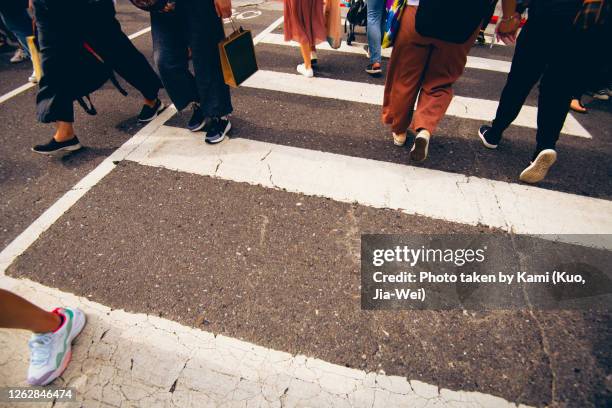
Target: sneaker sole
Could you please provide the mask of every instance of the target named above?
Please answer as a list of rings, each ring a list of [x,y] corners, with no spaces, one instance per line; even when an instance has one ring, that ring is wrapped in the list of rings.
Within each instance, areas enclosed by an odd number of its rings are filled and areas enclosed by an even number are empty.
[[[411,150],[410,157],[414,161],[421,162],[427,159],[428,153],[429,140],[425,138],[421,137],[417,137],[413,146]]]
[[[495,149],[499,146],[488,143],[486,139],[480,130],[478,132],[479,137],[486,148],[493,149]]]
[[[75,326],[69,338],[67,346],[67,350],[60,366],[49,378],[40,385],[45,386],[51,383],[61,376],[66,369],[68,365],[71,360],[72,354],[72,344],[76,338],[82,331],[85,325],[87,320],[85,314],[81,312],[78,322],[76,318],[74,322]]]
[[[32,151],[38,154],[47,155],[53,155],[60,152],[73,152],[81,149],[83,147],[82,146],[79,142],[78,144],[69,146],[66,146],[56,150],[47,152],[39,151],[38,151],[33,148],[31,148]]]
[[[162,104],[155,114],[149,118],[142,119],[138,119],[138,122],[141,123],[146,123],[150,122],[162,113],[162,112],[168,107],[163,104]]]
[[[365,72],[371,75],[380,75],[382,74],[382,70],[370,70],[366,69]]]
[[[556,162],[557,156],[556,152],[552,151],[542,153],[535,159],[533,163],[524,170],[520,175],[519,179],[524,182],[532,184],[542,181],[546,176],[552,165]]]
[[[206,125],[206,121],[204,120],[201,124],[196,127],[193,128],[189,128],[188,126],[188,130],[195,133],[203,129]]]
[[[221,137],[213,141],[208,140],[210,139],[205,138],[205,142],[209,144],[217,144],[225,140],[226,136],[231,129],[232,127],[231,122],[228,122],[228,124],[226,127],[226,128],[222,134]]]

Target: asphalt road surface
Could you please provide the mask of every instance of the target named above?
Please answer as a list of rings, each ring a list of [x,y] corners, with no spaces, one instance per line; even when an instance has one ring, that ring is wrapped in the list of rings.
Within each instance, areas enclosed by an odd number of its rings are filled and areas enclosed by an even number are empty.
[[[189,113],[173,115],[160,130],[155,161],[126,157],[54,223],[6,270],[9,276],[26,278],[118,309],[154,315],[277,350],[315,357],[343,366],[397,375],[455,390],[476,391],[530,405],[605,406],[611,402],[611,323],[609,313],[572,311],[434,311],[370,312],[359,309],[359,256],[361,233],[505,233],[495,224],[463,222],[460,214],[452,217],[417,215],[391,207],[366,205],[359,198],[336,200],[334,194],[312,193],[325,178],[349,181],[351,175],[319,174],[310,179],[298,168],[300,155],[310,152],[328,160],[372,159],[380,163],[419,168],[440,180],[460,176],[499,183],[523,193],[517,174],[528,164],[535,142],[535,125],[510,127],[497,151],[485,150],[476,135],[486,101],[496,101],[507,77],[502,67],[511,60],[513,47],[474,47],[471,62],[494,61],[486,70],[469,66],[454,91],[466,104],[464,112],[446,116],[434,138],[425,164],[410,163],[408,148],[395,148],[380,121],[380,107],[367,99],[384,85],[384,78],[370,78],[363,71],[367,61],[356,44],[351,52],[320,50],[317,78],[301,89],[300,78],[289,76],[290,85],[282,92],[274,87],[287,75],[294,75],[299,56],[297,48],[277,43],[283,27],[276,25],[256,46],[261,78],[233,91],[234,129],[227,146],[243,141],[298,149],[285,151],[286,172],[313,190],[290,185],[277,189],[271,169],[268,185],[216,173],[228,163],[219,161],[213,177],[187,167],[199,160],[188,147],[199,141],[204,154],[217,154],[195,133],[186,143],[172,132],[185,124]],[[28,148],[51,137],[52,128],[36,123],[34,112],[35,87],[0,103],[0,127],[4,142],[0,154],[0,249],[5,248],[41,214],[143,127],[134,120],[142,102],[136,91],[128,87],[129,96],[124,98],[110,85],[94,94],[98,116],[86,116],[77,106],[77,133],[86,149],[64,157],[38,157]],[[595,203],[609,212],[612,196],[612,134],[610,104],[585,98],[588,115],[571,114],[574,127],[564,132],[558,145],[559,160],[545,181],[530,191],[548,201],[552,213],[559,202]],[[31,67],[7,64],[10,53],[0,54],[0,95],[26,83]],[[272,2],[243,9],[258,11],[240,22],[258,35],[283,15]],[[121,0],[117,12],[127,34],[149,27],[148,17]],[[153,53],[149,33],[134,38],[135,45],[150,59]],[[456,211],[460,204],[451,200],[431,204],[440,213]],[[532,108],[538,106],[536,88],[525,103]],[[359,97],[346,96],[347,89],[364,90]],[[559,232],[568,221],[558,217]],[[325,92],[338,93],[339,97],[327,97]],[[597,215],[612,219],[612,212]]]

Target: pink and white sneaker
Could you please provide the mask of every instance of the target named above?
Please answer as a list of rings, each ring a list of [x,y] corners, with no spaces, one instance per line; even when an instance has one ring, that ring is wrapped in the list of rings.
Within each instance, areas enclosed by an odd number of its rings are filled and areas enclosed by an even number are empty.
[[[30,357],[30,364],[27,378],[27,382],[32,385],[43,386],[49,384],[61,375],[66,368],[71,358],[71,346],[73,341],[81,332],[86,322],[85,314],[81,310],[74,308],[57,308],[51,312],[63,316],[63,322],[61,326],[53,332],[38,334],[33,334],[28,344],[31,352]]]

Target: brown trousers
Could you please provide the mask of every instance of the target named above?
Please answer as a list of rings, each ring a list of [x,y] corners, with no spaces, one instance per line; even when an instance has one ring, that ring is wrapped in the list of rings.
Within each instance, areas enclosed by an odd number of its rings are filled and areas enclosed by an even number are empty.
[[[478,31],[464,44],[455,44],[432,38],[420,36],[415,28],[416,6],[407,6],[402,18],[389,65],[385,88],[382,118],[383,123],[391,125],[393,132],[400,134],[406,132],[409,128],[413,131],[425,129],[432,133],[436,130],[438,123],[443,117],[453,97],[452,85],[463,73],[467,59],[467,55],[473,44]],[[417,110],[413,109],[418,96]]]

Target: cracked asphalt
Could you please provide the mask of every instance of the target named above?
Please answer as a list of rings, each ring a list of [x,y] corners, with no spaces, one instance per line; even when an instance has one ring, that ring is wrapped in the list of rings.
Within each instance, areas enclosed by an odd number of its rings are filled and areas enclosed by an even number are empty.
[[[609,314],[592,312],[524,311],[467,312],[457,311],[390,311],[370,312],[360,310],[359,240],[361,233],[492,233],[489,229],[437,221],[389,210],[381,210],[211,178],[122,162],[54,225],[7,271],[10,276],[24,277],[130,312],[147,313],[212,332],[240,339],[277,350],[314,357],[343,366],[369,371],[380,371],[454,390],[477,391],[500,396],[510,401],[540,406],[562,401],[570,405],[590,404],[597,406],[609,399],[608,382],[610,327]]]

